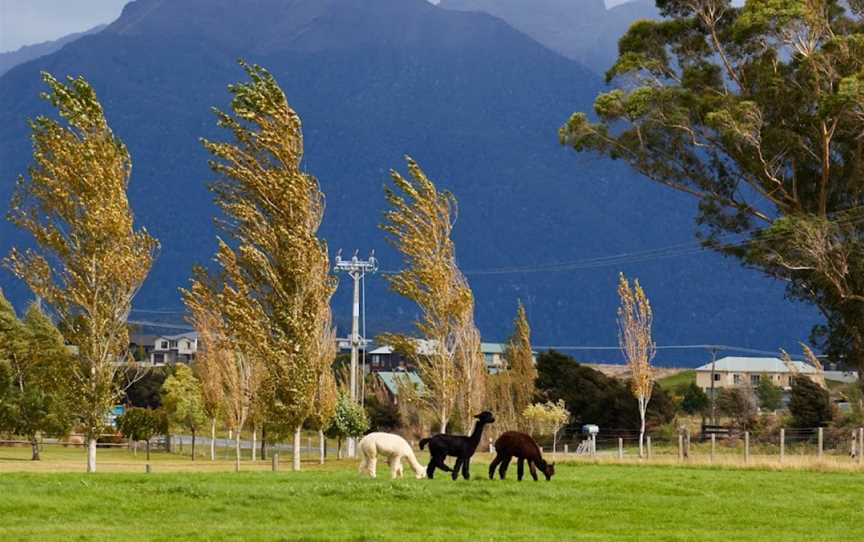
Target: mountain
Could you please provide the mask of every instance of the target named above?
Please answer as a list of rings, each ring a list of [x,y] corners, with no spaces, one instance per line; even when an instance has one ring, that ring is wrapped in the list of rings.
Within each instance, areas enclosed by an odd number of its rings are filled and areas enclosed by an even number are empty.
[[[175,310],[180,306],[177,288],[186,284],[193,262],[209,262],[215,246],[214,207],[204,183],[213,178],[197,138],[222,138],[209,107],[228,107],[227,85],[245,76],[235,61],[240,57],[270,68],[303,120],[307,147],[304,167],[319,178],[328,200],[322,232],[332,250],[376,250],[384,271],[398,268],[400,261],[378,228],[385,205],[382,189],[390,168],[404,169],[404,154],[416,157],[430,177],[456,194],[461,210],[455,229],[458,256],[477,297],[477,321],[486,340],[504,340],[509,333],[518,297],[526,303],[536,345],[615,345],[616,281],[619,270],[639,277],[654,303],[656,337],[660,344],[724,343],[775,350],[807,335],[815,313],[784,301],[782,286],[741,269],[735,261],[695,250],[645,255],[646,250],[675,245],[693,246],[694,201],[645,181],[619,163],[575,153],[558,145],[557,128],[573,110],[589,108],[602,83],[594,72],[550,50],[489,14],[441,9],[423,0],[248,0],[138,0],[129,4],[118,20],[98,34],[83,37],[56,52],[19,66],[0,78],[0,205],[6,206],[17,175],[27,170],[31,151],[26,119],[51,110],[37,95],[44,89],[38,71],[87,76],[101,98],[110,124],[129,147],[134,163],[129,195],[138,221],[163,242],[161,253],[135,304],[138,310]],[[417,309],[388,291],[380,274],[367,281],[368,334],[409,327]],[[350,318],[350,281],[343,277],[333,305],[343,335]],[[0,224],[0,254],[28,240],[6,222]],[[0,284],[19,305],[29,298],[22,285],[0,270]],[[579,265],[549,270],[542,265],[576,261]],[[629,255],[612,263],[596,259],[617,254]],[[590,359],[615,357],[614,352],[583,355]],[[704,360],[698,352],[681,361],[693,364]]]
[[[14,51],[0,53],[0,75],[4,74],[15,66],[52,53],[60,49],[67,44],[72,42],[84,36],[96,33],[104,29],[106,25],[100,25],[83,32],[70,34],[56,40],[48,41],[37,44],[24,46]]]
[[[441,0],[439,6],[446,9],[487,13],[500,18],[517,29],[525,33],[547,47],[588,67],[599,74],[605,73],[617,57],[617,41],[635,20],[646,18],[659,18],[659,13],[653,0],[636,0],[607,8],[604,0]]]

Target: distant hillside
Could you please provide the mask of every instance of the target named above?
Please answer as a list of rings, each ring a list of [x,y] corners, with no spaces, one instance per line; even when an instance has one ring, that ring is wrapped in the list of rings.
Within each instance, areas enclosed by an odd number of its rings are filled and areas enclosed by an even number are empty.
[[[332,251],[376,250],[384,271],[398,269],[400,262],[378,228],[385,203],[382,190],[390,168],[404,168],[404,154],[413,155],[433,179],[456,194],[460,212],[455,228],[458,258],[477,296],[477,322],[487,341],[504,340],[509,333],[518,298],[526,304],[536,345],[616,345],[616,277],[619,270],[639,277],[653,301],[657,342],[664,344],[722,343],[766,349],[790,348],[807,335],[816,315],[783,300],[783,287],[718,256],[698,251],[645,255],[646,250],[673,245],[693,246],[694,201],[638,178],[624,165],[575,153],[558,145],[556,128],[575,110],[589,108],[602,83],[596,73],[551,51],[488,14],[444,10],[422,0],[136,0],[128,5],[118,20],[98,34],[83,37],[56,52],[20,66],[0,78],[0,213],[4,213],[17,175],[27,170],[31,152],[27,119],[51,109],[37,97],[44,89],[38,71],[87,76],[101,97],[110,124],[129,147],[134,162],[130,195],[137,219],[163,243],[158,260],[136,303],[137,310],[176,310],[180,305],[177,288],[187,284],[192,263],[211,261],[216,233],[211,220],[215,210],[204,184],[213,177],[197,138],[225,138],[215,125],[210,106],[227,107],[227,85],[244,77],[235,60],[239,57],[270,67],[303,120],[306,143],[305,167],[319,178],[328,200],[322,232]],[[409,327],[418,312],[412,305],[387,292],[381,275],[369,278],[367,302],[369,334]],[[343,276],[333,303],[343,336],[350,320],[350,284]],[[4,220],[0,224],[0,255],[28,240]],[[22,285],[0,269],[0,284],[20,305],[29,297]],[[162,312],[136,313],[139,320],[151,320]],[[620,254],[628,255],[611,263],[596,259]],[[548,264],[566,262],[578,264],[549,269]],[[685,363],[704,363],[700,353]],[[672,365],[663,355],[656,364]]]
[[[617,58],[617,41],[636,19],[660,17],[653,0],[638,0],[607,9],[604,0],[441,0],[440,6],[447,9],[483,12],[496,16],[551,49],[588,67],[599,74],[604,73]]]
[[[37,44],[22,47],[15,51],[0,53],[0,76],[16,66],[55,52],[67,44],[72,42],[84,36],[97,33],[107,26],[103,24],[86,31],[78,33],[74,33],[52,41],[48,41]]]

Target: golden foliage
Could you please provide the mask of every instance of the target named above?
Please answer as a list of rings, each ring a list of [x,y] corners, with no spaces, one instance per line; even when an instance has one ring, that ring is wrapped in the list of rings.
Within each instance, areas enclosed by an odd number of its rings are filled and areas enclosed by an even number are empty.
[[[227,219],[221,224],[232,240],[231,245],[220,240],[216,258],[224,273],[225,286],[219,297],[222,313],[241,352],[253,353],[263,367],[260,392],[272,418],[298,427],[313,412],[324,360],[331,355],[323,337],[332,337],[329,302],[335,287],[335,280],[329,273],[327,245],[316,236],[324,211],[324,199],[316,179],[301,170],[303,143],[300,118],[290,107],[283,92],[271,74],[262,68],[241,63],[251,81],[230,85],[232,114],[216,111],[219,126],[231,131],[233,143],[202,141],[214,158],[209,165],[221,178],[211,186],[217,202]]]
[[[34,237],[38,248],[22,252],[14,248],[5,262],[14,274],[26,282],[32,291],[46,302],[57,316],[66,341],[78,347],[79,363],[69,367],[69,378],[76,388],[86,432],[93,438],[100,432],[107,413],[119,397],[118,376],[122,361],[129,361],[127,319],[133,299],[147,275],[158,249],[158,242],[142,228],[137,230],[127,196],[131,162],[126,146],[112,133],[93,88],[81,77],[62,82],[43,72],[43,79],[51,91],[42,95],[56,108],[66,124],[41,116],[31,122],[34,164],[29,168],[28,175],[19,177],[11,206],[10,220]]]
[[[414,325],[427,346],[418,350],[416,341],[407,337],[387,336],[386,340],[410,356],[418,366],[427,390],[424,401],[439,423],[442,433],[457,409],[466,428],[471,417],[485,402],[485,367],[480,347],[480,337],[473,320],[474,303],[471,289],[456,263],[455,248],[451,235],[457,209],[455,197],[449,192],[439,191],[414,160],[407,158],[409,173],[407,178],[395,171],[390,171],[394,187],[385,187],[386,198],[391,207],[386,213],[381,227],[389,236],[388,241],[403,255],[403,270],[386,276],[391,290],[415,302],[423,315]]]
[[[650,303],[637,278],[632,287],[622,272],[619,276],[618,293],[621,302],[618,311],[619,343],[622,352],[631,372],[631,387],[638,403],[641,421],[640,438],[640,458],[643,454],[643,439],[645,431],[645,421],[647,406],[653,392],[654,374],[651,364],[656,352],[656,347],[652,337],[652,327],[653,315]]]

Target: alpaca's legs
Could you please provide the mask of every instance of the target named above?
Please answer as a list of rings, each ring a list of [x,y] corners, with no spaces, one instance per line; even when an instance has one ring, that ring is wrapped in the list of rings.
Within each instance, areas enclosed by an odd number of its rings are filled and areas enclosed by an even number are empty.
[[[494,474],[496,469],[501,462],[502,457],[499,453],[493,460],[489,467],[488,474],[490,480],[494,479]]]
[[[391,475],[391,479],[395,479],[401,475],[401,459],[397,456],[392,456],[388,458],[388,462],[390,465]]]
[[[530,473],[534,481],[538,481],[538,478],[536,469],[535,465],[533,461],[529,460],[528,463]]]
[[[463,479],[467,480],[470,479],[470,474],[469,470],[470,464],[470,457],[466,458],[462,464],[462,473]]]
[[[429,479],[434,479],[434,472],[438,463],[441,459],[434,456],[432,456],[427,466],[426,472]]]
[[[450,472],[453,470],[448,466],[447,466],[445,462],[446,456],[444,455],[440,455],[442,456],[436,456],[437,468],[438,468],[446,472]]]
[[[504,457],[501,463],[499,470],[499,475],[502,480],[505,479],[507,469],[508,469],[512,456],[509,455]]]
[[[517,474],[517,478],[519,482],[523,479],[524,471],[524,462],[525,462],[524,458],[519,458],[518,461]]]
[[[460,467],[462,466],[463,462],[464,461],[462,457],[457,457],[456,461],[452,470],[452,472],[451,476],[453,480],[457,480],[459,473]]]
[[[377,456],[372,456],[367,459],[368,470],[370,477],[375,478],[377,477]]]

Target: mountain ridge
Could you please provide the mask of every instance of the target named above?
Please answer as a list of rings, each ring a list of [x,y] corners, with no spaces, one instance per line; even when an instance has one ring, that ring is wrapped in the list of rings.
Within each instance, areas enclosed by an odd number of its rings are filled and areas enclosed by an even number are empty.
[[[246,0],[242,5],[262,11],[290,4],[302,14],[287,22],[273,15],[271,25],[252,36],[210,37],[260,20],[253,17],[241,24],[222,15],[219,28],[164,29],[158,21],[203,9],[201,0],[180,0],[168,3],[138,0],[112,26],[0,77],[0,208],[5,209],[17,174],[25,172],[30,152],[26,119],[51,110],[38,99],[40,69],[59,76],[84,74],[97,90],[113,129],[129,146],[134,165],[129,194],[137,219],[162,241],[163,250],[135,305],[139,310],[179,305],[177,287],[186,285],[192,264],[209,262],[215,245],[214,208],[204,183],[213,178],[197,138],[223,139],[208,108],[228,106],[227,85],[243,77],[237,57],[268,67],[303,120],[306,143],[305,169],[319,178],[328,202],[321,233],[332,250],[376,250],[385,270],[399,268],[399,260],[377,227],[385,206],[382,190],[391,168],[404,169],[403,155],[410,153],[439,185],[455,192],[462,210],[454,232],[459,260],[477,296],[477,321],[486,340],[503,340],[508,334],[518,298],[526,304],[537,344],[615,344],[616,272],[639,276],[654,301],[657,339],[661,344],[726,343],[765,348],[791,344],[804,337],[815,316],[809,309],[791,308],[782,299],[782,286],[741,270],[737,263],[709,253],[591,268],[503,274],[469,272],[528,265],[578,261],[684,243],[693,245],[694,201],[639,179],[622,164],[575,153],[558,145],[555,129],[574,110],[588,108],[603,84],[595,73],[547,49],[493,16],[449,11],[418,1],[370,0],[362,19],[338,8],[347,0],[328,0],[329,11],[307,18],[308,1]],[[416,308],[388,292],[380,275],[367,283],[370,335],[386,329],[406,329],[417,315]],[[340,331],[348,327],[350,289],[344,280],[333,301]],[[0,225],[0,255],[28,239],[6,223]],[[0,282],[21,304],[29,297],[22,285],[2,271]],[[273,45],[266,38],[293,24],[303,31]],[[354,46],[328,46],[326,38]],[[742,312],[756,323],[741,322]]]

